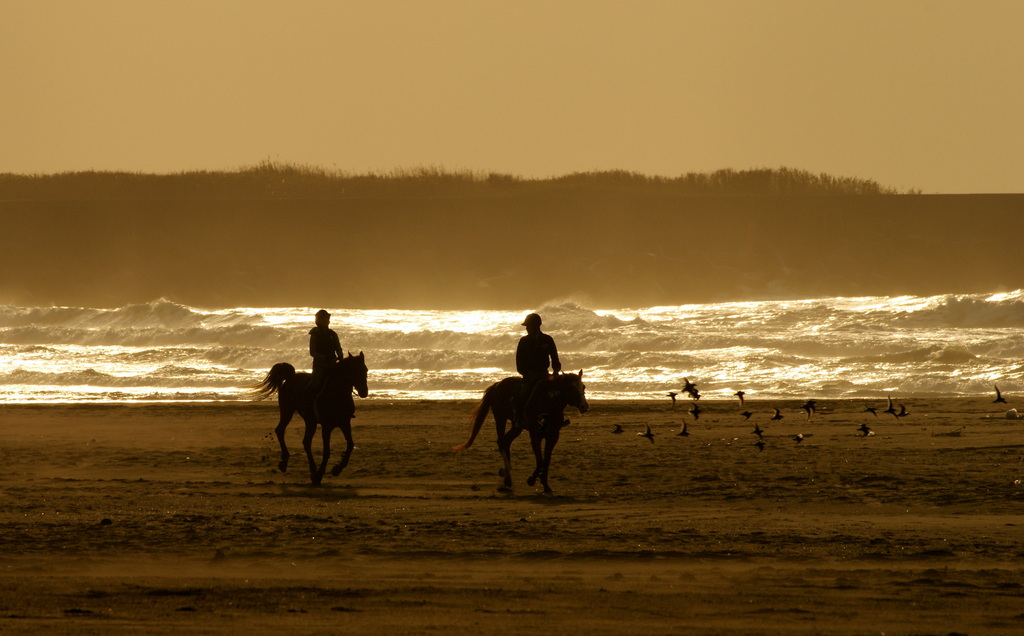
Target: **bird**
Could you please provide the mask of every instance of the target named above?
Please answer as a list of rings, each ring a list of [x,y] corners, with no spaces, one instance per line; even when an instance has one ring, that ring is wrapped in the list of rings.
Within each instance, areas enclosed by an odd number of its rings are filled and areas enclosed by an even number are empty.
[[[804,435],[799,433],[793,437],[793,438],[796,443],[797,444],[801,444],[804,439]]]
[[[909,412],[908,412],[903,404],[899,404],[899,412],[894,414],[896,418],[900,418],[905,417],[909,415]]]
[[[992,403],[1006,403],[1005,399],[1002,395],[998,387],[994,385],[995,390],[996,394],[996,399]]]
[[[864,410],[863,412],[867,412],[872,414],[873,415],[877,418],[877,410],[876,408],[871,406],[867,406]]]
[[[743,407],[744,405],[744,400],[745,392],[741,390],[739,390],[734,394],[739,400],[740,406]]]
[[[689,436],[688,429],[687,430],[688,423],[684,420],[682,424],[682,427],[679,433],[677,433],[677,436]]]
[[[645,424],[646,431],[643,433],[637,433],[637,436],[644,437],[648,439],[652,444],[654,441],[654,435],[649,425]]]
[[[806,412],[808,421],[812,418],[815,412],[816,406],[816,400],[807,400],[800,408]]]
[[[672,408],[675,408],[676,404],[676,398],[677,394],[675,391],[671,391],[666,394],[670,397],[671,401]]]
[[[683,377],[684,382],[683,391],[689,394],[693,400],[699,400],[700,398],[699,392],[695,384],[691,383],[688,378]]]
[[[615,428],[610,432],[614,434],[619,434],[623,433],[623,430],[621,425],[619,424],[615,424]]]
[[[764,441],[760,439],[754,444],[759,450],[759,452],[763,452],[764,449],[766,445],[765,445]]]
[[[756,435],[760,438],[758,439],[763,439],[763,431],[759,426],[759,425],[755,423],[755,425],[754,429],[751,433]]]
[[[897,417],[897,412],[894,404],[890,394],[888,397],[888,407],[882,412],[891,414]]]
[[[774,414],[771,419],[773,421],[777,421],[783,419],[784,416],[783,416],[778,408],[774,408]]]
[[[748,411],[744,411],[739,414],[743,417],[744,421],[748,420],[753,414],[752,412]]]
[[[692,415],[695,421],[699,419],[702,410],[696,402],[694,402],[688,412]]]
[[[861,432],[863,437],[873,436],[875,434],[870,427],[863,423],[862,423],[858,430]]]

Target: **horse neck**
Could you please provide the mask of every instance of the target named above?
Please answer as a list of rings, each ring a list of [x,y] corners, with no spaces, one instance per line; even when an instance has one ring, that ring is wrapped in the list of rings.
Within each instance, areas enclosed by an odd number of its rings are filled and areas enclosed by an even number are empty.
[[[565,380],[558,378],[556,380],[558,388],[558,402],[564,406],[573,405],[574,401],[578,403],[577,397],[578,393],[574,382],[570,380]]]

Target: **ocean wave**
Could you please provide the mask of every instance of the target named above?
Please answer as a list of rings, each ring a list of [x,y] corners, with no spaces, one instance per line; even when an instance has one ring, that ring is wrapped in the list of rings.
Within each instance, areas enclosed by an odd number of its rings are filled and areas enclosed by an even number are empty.
[[[599,395],[655,397],[679,388],[683,376],[700,382],[703,394],[724,399],[742,387],[753,395],[846,396],[878,394],[893,389],[926,393],[989,392],[994,379],[1006,391],[1024,390],[1024,291],[1015,293],[914,297],[828,298],[799,301],[768,301],[607,310],[586,307],[574,302],[551,302],[540,307],[545,331],[555,336],[565,370],[585,370],[588,387]],[[111,309],[0,306],[0,385],[0,400],[37,391],[83,395],[156,395],[204,393],[238,400],[238,389],[258,381],[275,362],[288,361],[300,369],[309,369],[308,338],[312,312],[307,308],[238,308],[210,311],[161,300]],[[474,394],[487,384],[514,374],[514,349],[523,332],[520,312],[370,311],[336,309],[333,323],[346,351],[366,353],[372,383],[392,395]]]

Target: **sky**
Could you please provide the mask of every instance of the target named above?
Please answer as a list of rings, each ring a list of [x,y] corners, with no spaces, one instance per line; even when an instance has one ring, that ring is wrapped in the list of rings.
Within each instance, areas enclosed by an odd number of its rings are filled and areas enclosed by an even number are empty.
[[[1024,192],[1024,3],[1019,0],[491,0],[148,0],[0,0],[0,173],[41,174],[88,170],[170,173],[198,170],[234,170],[267,160],[358,173],[429,167],[540,178],[597,170],[625,170],[664,176],[729,169],[786,167],[878,181],[882,185],[931,193]]]

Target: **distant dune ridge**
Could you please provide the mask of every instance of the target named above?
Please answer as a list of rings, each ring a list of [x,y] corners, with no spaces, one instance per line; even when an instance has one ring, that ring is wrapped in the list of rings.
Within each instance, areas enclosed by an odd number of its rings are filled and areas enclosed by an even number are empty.
[[[199,306],[287,305],[424,308],[521,308],[567,297],[603,308],[750,299],[983,292],[1024,288],[1024,255],[1006,246],[1024,231],[1024,195],[905,195],[870,182],[786,169],[692,174],[673,179],[623,172],[583,173],[550,179],[524,179],[503,175],[447,172],[431,169],[385,175],[343,175],[315,169],[266,163],[237,172],[154,175],[97,172],[34,176],[0,175],[0,207],[4,228],[0,265],[0,304],[113,306],[162,298]]]

